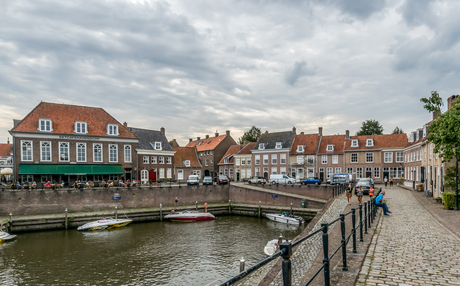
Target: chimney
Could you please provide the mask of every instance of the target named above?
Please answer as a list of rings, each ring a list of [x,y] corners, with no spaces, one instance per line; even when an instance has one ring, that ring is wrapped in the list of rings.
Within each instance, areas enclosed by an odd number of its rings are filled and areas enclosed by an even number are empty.
[[[349,130],[346,130],[346,134],[345,139],[348,139],[346,140],[350,139],[349,132]]]
[[[318,132],[319,135],[322,136],[323,128],[321,127],[317,128],[319,129]]]
[[[9,137],[7,139],[7,144],[10,144]]]
[[[123,125],[126,129],[128,126],[127,122],[125,121],[123,124]]]
[[[245,145],[251,142],[249,142],[249,141],[245,139],[243,143],[243,145]]]
[[[230,136],[230,130],[226,130],[226,135],[229,136]]]
[[[209,135],[206,135],[206,139],[209,139]]]
[[[200,137],[197,137],[197,141],[201,140],[200,139]]]
[[[189,138],[189,143],[191,143],[193,141],[192,138]]]
[[[296,136],[296,128],[295,125],[292,129],[293,132]]]
[[[448,104],[448,108],[449,110],[452,106],[452,103],[455,99],[459,97],[459,95],[453,95],[447,99]]]
[[[160,130],[163,135],[165,135],[165,128],[163,127],[161,127]]]
[[[304,135],[304,132],[303,131],[299,134]]]
[[[215,137],[218,137],[219,135],[219,133],[217,131],[215,134]]]

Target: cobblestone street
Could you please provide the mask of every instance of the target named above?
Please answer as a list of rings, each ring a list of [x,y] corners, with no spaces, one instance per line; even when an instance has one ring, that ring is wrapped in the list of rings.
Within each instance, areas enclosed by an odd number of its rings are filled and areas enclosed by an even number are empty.
[[[386,193],[385,199],[392,214],[388,216],[383,216],[376,230],[377,234],[374,236],[362,268],[359,274],[357,285],[460,285],[460,239],[444,227],[425,210],[409,191],[396,187],[392,189],[384,189]]]

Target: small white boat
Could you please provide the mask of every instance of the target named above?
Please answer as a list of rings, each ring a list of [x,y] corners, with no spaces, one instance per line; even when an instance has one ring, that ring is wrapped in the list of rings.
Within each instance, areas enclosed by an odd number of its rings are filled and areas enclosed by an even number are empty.
[[[285,223],[290,224],[294,224],[298,225],[299,224],[304,223],[304,219],[298,216],[291,215],[289,212],[286,211],[281,214],[266,214],[267,218],[268,218],[273,221]]]
[[[125,226],[133,221],[130,219],[119,219],[107,218],[103,218],[103,219],[96,221],[87,223],[77,228],[79,229],[76,230],[82,231],[86,231],[103,230],[117,228]]]
[[[10,235],[10,234],[6,232],[0,231],[0,242],[11,240],[15,238],[16,238],[17,235]]]
[[[278,239],[273,239],[275,240],[270,240],[264,248],[264,253],[269,256],[273,255],[279,248],[278,241]],[[282,240],[282,242],[285,242],[287,240]]]
[[[190,211],[186,210],[181,212],[176,213],[172,213],[165,216],[165,219],[168,219],[172,221],[182,221],[186,222],[199,221],[214,220],[215,216],[210,213],[204,212],[194,211]]]

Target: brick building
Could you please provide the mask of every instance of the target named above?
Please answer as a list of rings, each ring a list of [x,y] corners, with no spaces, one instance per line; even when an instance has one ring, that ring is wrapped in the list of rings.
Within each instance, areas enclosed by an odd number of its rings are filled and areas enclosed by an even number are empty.
[[[0,145],[0,170],[1,176],[0,181],[6,182],[7,181],[11,181],[12,177],[12,175],[9,171],[13,170],[13,144],[10,144],[8,139],[8,141],[6,144],[2,143]]]
[[[175,151],[174,158],[174,175],[177,181],[182,181],[182,182],[187,180],[188,176],[193,175],[197,175],[201,178],[201,172],[202,166],[198,158],[197,153],[195,147],[173,147],[174,153]]]
[[[320,132],[321,137],[317,154],[317,172],[319,177],[322,182],[326,182],[327,178],[328,180],[332,174],[345,172],[344,150],[345,140],[345,135],[334,135],[322,136],[322,128],[320,127]]]
[[[219,166],[219,175],[226,175],[231,180],[235,180],[234,170],[235,166],[235,160],[234,155],[238,153],[243,147],[243,145],[233,145],[229,147],[227,151],[219,162],[218,164]]]
[[[296,135],[290,152],[290,159],[289,159],[291,170],[291,175],[298,180],[304,179],[308,177],[313,177],[317,175],[316,170],[316,155],[318,151],[319,144],[321,136],[318,134],[304,134],[302,131],[301,134]]]
[[[234,170],[236,170],[236,181],[245,181],[251,178],[252,174],[252,155],[251,150],[253,149],[257,142],[248,142],[250,143],[246,143],[238,153],[234,154]]]

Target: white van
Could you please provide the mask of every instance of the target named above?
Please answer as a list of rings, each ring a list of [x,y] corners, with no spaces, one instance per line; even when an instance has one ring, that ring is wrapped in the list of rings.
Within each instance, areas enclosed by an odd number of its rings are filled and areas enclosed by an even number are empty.
[[[188,186],[193,185],[199,185],[199,177],[196,175],[191,175],[188,177],[187,184]]]
[[[280,174],[271,174],[270,177],[269,182],[271,182],[273,184],[279,183],[280,184],[295,184],[295,179],[290,177],[286,175]]]

